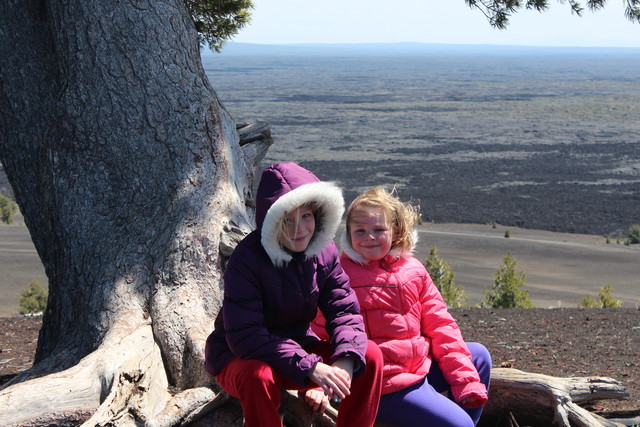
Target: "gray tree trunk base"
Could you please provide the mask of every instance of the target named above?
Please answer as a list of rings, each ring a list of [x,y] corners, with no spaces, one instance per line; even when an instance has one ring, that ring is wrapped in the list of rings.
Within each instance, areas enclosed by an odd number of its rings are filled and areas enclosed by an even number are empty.
[[[113,333],[107,338],[102,346],[71,368],[45,376],[24,381],[3,389],[0,393],[0,426],[15,426],[28,424],[36,420],[66,418],[66,414],[81,412],[93,414],[88,422],[91,425],[101,425],[108,420],[117,420],[118,425],[134,425],[133,415],[127,411],[135,408],[141,417],[158,411],[169,401],[168,384],[161,355],[149,324],[143,324],[132,330],[120,329],[120,333]],[[22,377],[31,375],[28,370]]]

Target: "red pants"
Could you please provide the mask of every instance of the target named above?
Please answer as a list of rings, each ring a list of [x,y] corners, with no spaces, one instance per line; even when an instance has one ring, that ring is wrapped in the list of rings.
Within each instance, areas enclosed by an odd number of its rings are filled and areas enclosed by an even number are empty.
[[[257,360],[245,360],[235,357],[225,367],[216,378],[221,387],[229,394],[238,398],[242,406],[246,427],[258,426],[281,427],[282,423],[279,414],[281,390],[304,390],[317,387],[313,382],[303,388],[289,381],[264,362]],[[340,404],[337,423],[337,427],[362,427],[373,426],[376,418],[381,393],[383,357],[377,345],[369,340],[366,353],[366,371],[352,380],[350,394]],[[330,360],[333,351],[329,342],[321,341],[313,347],[311,352],[320,356],[326,361]]]

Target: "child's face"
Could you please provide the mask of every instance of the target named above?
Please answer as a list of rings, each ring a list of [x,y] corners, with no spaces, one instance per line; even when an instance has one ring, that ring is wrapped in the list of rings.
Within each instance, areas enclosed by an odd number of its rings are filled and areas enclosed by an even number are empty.
[[[355,209],[350,220],[350,236],[353,249],[369,261],[379,260],[388,254],[391,249],[393,238],[393,230],[386,218],[385,212],[382,208],[376,207],[360,206]]]
[[[310,207],[300,207],[285,215],[284,220],[285,229],[280,241],[281,245],[293,252],[302,252],[306,250],[313,235],[315,230],[315,219],[313,211]]]

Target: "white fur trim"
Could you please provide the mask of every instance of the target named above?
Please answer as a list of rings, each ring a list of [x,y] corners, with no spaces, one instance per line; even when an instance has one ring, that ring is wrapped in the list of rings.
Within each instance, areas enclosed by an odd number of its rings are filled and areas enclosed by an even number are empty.
[[[261,242],[274,265],[279,268],[291,260],[293,256],[280,245],[277,236],[277,229],[279,221],[285,214],[300,206],[310,202],[316,202],[322,212],[317,223],[314,236],[305,252],[307,256],[317,255],[333,240],[342,217],[344,210],[344,201],[341,189],[335,184],[331,182],[312,182],[298,187],[285,194],[275,201],[266,213],[261,230]]]

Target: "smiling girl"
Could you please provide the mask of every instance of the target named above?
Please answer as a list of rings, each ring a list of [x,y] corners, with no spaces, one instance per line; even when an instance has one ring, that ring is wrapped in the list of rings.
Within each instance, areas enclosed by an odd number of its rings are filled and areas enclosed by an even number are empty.
[[[402,202],[381,187],[375,187],[356,198],[349,207],[346,220],[346,230],[341,243],[343,252],[341,263],[358,297],[368,337],[379,345],[384,357],[383,386],[377,420],[400,426],[414,426],[419,425],[460,427],[477,425],[486,400],[490,377],[491,359],[485,347],[476,343],[465,343],[455,321],[448,311],[442,297],[422,263],[412,255],[417,237],[415,228],[419,217],[416,208]],[[314,330],[322,337],[324,327],[323,318],[319,315],[313,325]],[[310,390],[307,394],[308,402],[318,394]]]

